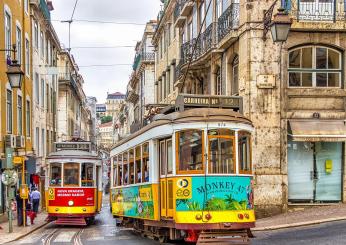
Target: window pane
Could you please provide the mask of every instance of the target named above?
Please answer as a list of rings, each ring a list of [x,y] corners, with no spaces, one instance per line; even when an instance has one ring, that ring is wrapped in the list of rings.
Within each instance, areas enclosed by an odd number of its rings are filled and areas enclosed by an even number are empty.
[[[65,163],[64,166],[64,185],[69,185],[78,186],[79,184],[79,163]]]
[[[173,172],[173,164],[172,153],[173,155],[172,146],[172,141],[170,140],[166,142],[167,148],[166,155],[167,153],[167,174],[172,174]]]
[[[142,167],[142,179],[145,180],[141,182],[149,182],[150,177],[149,176],[149,145],[148,143],[144,143],[142,147],[143,156],[142,161],[143,162]]]
[[[57,163],[53,163],[52,165],[51,163],[50,176],[50,186],[60,186],[61,184],[61,164]]]
[[[302,51],[302,68],[312,68],[312,47],[308,48],[303,48]]]
[[[129,184],[134,184],[134,150],[131,149],[129,152]]]
[[[238,141],[239,153],[238,151],[239,157],[239,171],[242,172],[247,172],[251,171],[251,135],[249,132],[241,131],[238,134]]]
[[[178,138],[179,170],[182,171],[199,170],[203,170],[203,165],[202,161],[203,151],[202,138],[203,132],[200,130],[191,130],[187,131],[183,131],[178,133]]]
[[[91,163],[82,163],[82,186],[89,187],[94,186],[94,181],[93,164]]]
[[[141,154],[141,148],[139,145],[137,148],[136,146],[135,153],[135,162],[136,172],[137,174],[135,175],[136,179],[136,183],[141,183]]]
[[[316,73],[316,86],[319,87],[326,87],[327,85],[327,73]]]
[[[165,175],[166,173],[166,162],[165,147],[165,143],[166,142],[162,141],[160,143],[160,173],[161,175]]]
[[[289,86],[294,87],[301,86],[301,73],[296,73],[290,72],[289,75]]]
[[[340,69],[340,54],[337,52],[331,49],[328,49],[328,69]]]
[[[340,85],[340,73],[328,73],[328,87],[339,87]]]
[[[234,138],[227,138],[215,137],[211,136],[209,139],[209,146],[210,158],[209,165],[210,163],[209,169],[209,173],[225,174],[230,173],[235,173],[235,169],[234,162],[235,164],[234,143]]]
[[[325,48],[316,48],[316,68],[319,69],[326,69],[327,67],[327,49]]]
[[[301,50],[299,49],[297,50],[291,51],[289,54],[289,68],[300,68],[300,52]]]
[[[312,73],[302,73],[302,86],[305,87],[312,87]]]

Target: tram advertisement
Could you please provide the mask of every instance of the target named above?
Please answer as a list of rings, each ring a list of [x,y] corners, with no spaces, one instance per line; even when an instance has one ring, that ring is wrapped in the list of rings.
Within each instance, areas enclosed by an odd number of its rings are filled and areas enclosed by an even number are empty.
[[[198,176],[194,177],[181,177],[176,180],[177,185],[175,193],[176,193],[176,211],[196,211],[203,210],[215,211],[238,210],[249,210],[253,209],[253,199],[252,178],[245,176],[211,176],[205,177]]]
[[[48,191],[48,195],[49,205],[52,206],[67,206],[68,202],[72,200],[74,204],[73,206],[94,206],[95,204],[95,188],[49,188]]]
[[[154,219],[155,214],[154,213],[153,188],[156,186],[150,185],[146,185],[142,186],[137,186],[127,187],[119,189],[113,189],[112,192],[113,214],[121,216],[135,217],[149,219]]]

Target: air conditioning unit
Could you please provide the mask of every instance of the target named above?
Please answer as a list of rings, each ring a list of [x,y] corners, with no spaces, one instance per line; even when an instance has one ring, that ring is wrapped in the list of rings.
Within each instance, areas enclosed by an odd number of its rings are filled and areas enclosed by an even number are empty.
[[[10,134],[9,135],[5,135],[5,147],[8,148],[15,148],[16,146],[16,137],[14,135]]]
[[[16,136],[16,148],[24,148],[25,146],[25,137],[21,135],[17,135],[19,136]]]

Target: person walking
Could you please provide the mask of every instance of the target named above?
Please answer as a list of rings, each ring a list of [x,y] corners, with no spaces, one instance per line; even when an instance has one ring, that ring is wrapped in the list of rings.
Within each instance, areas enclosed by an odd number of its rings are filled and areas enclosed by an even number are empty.
[[[20,192],[18,189],[16,195],[17,211],[17,224],[18,226],[22,226],[23,224],[23,200],[20,196]]]
[[[39,205],[41,196],[40,192],[36,189],[38,188],[33,188],[35,189],[31,192],[30,197],[32,204],[33,207],[32,207],[35,214],[39,213],[38,212]]]

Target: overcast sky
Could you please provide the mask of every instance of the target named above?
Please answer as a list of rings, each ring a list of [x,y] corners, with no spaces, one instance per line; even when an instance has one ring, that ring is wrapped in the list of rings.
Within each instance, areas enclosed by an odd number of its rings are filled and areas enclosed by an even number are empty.
[[[79,0],[73,17],[76,21],[71,24],[71,52],[80,68],[80,72],[84,79],[84,90],[87,96],[93,96],[97,97],[98,103],[104,103],[108,92],[112,93],[118,91],[125,93],[128,80],[132,70],[132,67],[128,65],[120,66],[100,66],[84,67],[82,66],[97,65],[132,64],[134,56],[134,47],[128,48],[76,48],[79,47],[94,47],[125,46],[134,46],[138,40],[141,40],[145,25],[128,25],[108,24],[78,21],[82,20],[112,22],[133,23],[144,24],[151,19],[155,20],[161,5],[161,0]],[[62,44],[68,47],[68,24],[59,22],[62,20],[67,20],[71,18],[75,0],[52,0],[54,9],[51,13],[52,22]]]

